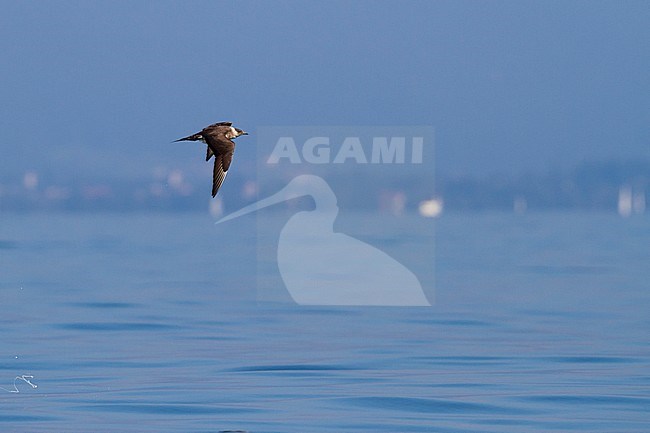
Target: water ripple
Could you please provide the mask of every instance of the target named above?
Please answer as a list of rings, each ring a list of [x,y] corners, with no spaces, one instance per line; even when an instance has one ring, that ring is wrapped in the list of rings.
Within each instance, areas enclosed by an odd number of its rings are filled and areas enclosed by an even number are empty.
[[[533,396],[521,397],[520,400],[534,402],[573,404],[596,405],[612,405],[633,406],[637,406],[642,408],[646,408],[650,407],[650,398],[612,395],[539,395],[537,396]]]
[[[105,403],[99,404],[78,405],[76,409],[83,410],[106,412],[147,414],[168,415],[192,415],[215,414],[238,414],[260,412],[256,409],[239,407],[218,407],[206,405],[188,404],[154,404],[132,403]]]
[[[562,363],[592,364],[624,363],[631,363],[635,362],[634,358],[625,357],[603,356],[564,356],[560,357],[547,357],[542,360],[547,361]]]
[[[339,371],[354,370],[354,368],[341,366],[304,364],[292,364],[290,365],[262,365],[239,367],[227,370],[227,371],[238,372],[272,372],[295,371]]]
[[[53,325],[53,327],[66,330],[85,331],[142,331],[161,330],[178,329],[179,327],[175,325],[164,324],[160,323],[132,322],[87,322],[85,323],[82,322],[78,323],[65,323]]]
[[[481,403],[467,402],[452,400],[420,398],[368,396],[370,397],[356,397],[339,399],[346,403],[357,406],[367,408],[419,413],[463,413],[467,414],[472,413],[505,413],[509,414],[518,413],[523,413],[521,409],[503,407]]]
[[[19,245],[15,242],[14,241],[0,240],[0,250],[4,250],[3,249],[7,250],[12,249],[16,249],[18,246]]]
[[[134,303],[118,302],[85,302],[81,303],[71,303],[70,305],[74,307],[78,306],[79,307],[95,309],[120,309],[137,307],[139,305]]]

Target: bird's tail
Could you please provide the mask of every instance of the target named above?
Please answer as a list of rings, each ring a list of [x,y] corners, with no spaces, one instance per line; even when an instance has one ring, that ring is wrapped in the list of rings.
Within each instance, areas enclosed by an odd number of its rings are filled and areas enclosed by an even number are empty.
[[[202,137],[200,133],[199,133],[175,140],[172,142],[187,141],[198,141],[202,139]]]

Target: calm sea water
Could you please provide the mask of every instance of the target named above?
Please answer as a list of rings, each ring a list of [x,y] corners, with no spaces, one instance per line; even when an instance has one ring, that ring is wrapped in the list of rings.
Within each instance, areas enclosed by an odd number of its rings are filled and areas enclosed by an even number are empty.
[[[436,221],[435,252],[429,277],[435,276],[435,306],[428,308],[299,307],[288,302],[259,302],[256,233],[245,220],[227,227],[215,226],[207,215],[0,215],[0,387],[0,432],[217,432],[221,430],[245,430],[251,432],[646,432],[650,431],[650,219],[587,214],[446,215]],[[389,236],[380,224],[366,224],[365,239],[399,251],[403,235]],[[409,241],[433,242],[428,229],[414,216]]]

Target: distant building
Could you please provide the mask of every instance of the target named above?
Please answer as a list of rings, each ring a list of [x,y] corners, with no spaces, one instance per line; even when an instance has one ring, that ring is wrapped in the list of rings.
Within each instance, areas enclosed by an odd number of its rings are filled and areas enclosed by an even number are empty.
[[[443,209],[443,201],[440,199],[434,198],[429,200],[425,200],[419,203],[418,211],[420,215],[424,217],[431,218],[438,217],[442,213]]]

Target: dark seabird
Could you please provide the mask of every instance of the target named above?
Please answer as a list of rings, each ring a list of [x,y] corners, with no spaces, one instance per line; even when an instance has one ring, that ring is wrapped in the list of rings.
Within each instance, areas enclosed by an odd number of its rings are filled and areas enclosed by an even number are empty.
[[[240,129],[233,127],[231,122],[220,122],[208,126],[198,133],[179,139],[174,141],[201,141],[207,144],[206,162],[214,155],[215,157],[213,172],[213,178],[212,197],[215,197],[225,178],[231,163],[235,147],[233,139],[243,135],[248,135],[248,133]]]

